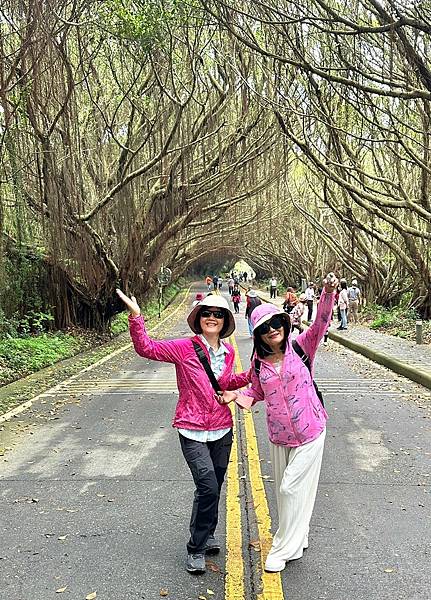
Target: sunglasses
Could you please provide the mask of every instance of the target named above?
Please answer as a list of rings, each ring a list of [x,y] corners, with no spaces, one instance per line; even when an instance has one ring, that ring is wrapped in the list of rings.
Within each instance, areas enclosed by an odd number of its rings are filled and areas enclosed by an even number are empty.
[[[278,316],[273,316],[270,320],[265,322],[261,325],[258,327],[257,332],[262,335],[269,333],[270,329],[276,330],[281,328],[284,326],[285,322],[283,318]]]
[[[208,318],[209,317],[213,316],[217,319],[224,319],[226,313],[222,310],[211,310],[205,309],[200,311],[200,317]]]

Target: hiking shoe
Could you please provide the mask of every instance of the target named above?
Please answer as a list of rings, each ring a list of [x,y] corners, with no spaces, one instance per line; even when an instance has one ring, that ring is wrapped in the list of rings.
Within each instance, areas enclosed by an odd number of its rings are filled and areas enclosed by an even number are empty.
[[[186,568],[189,573],[198,574],[205,573],[206,570],[205,557],[204,553],[198,553],[194,554],[188,554],[186,564]]]
[[[220,544],[215,538],[212,534],[208,538],[205,549],[205,553],[208,554],[217,554],[219,553],[221,548]]]

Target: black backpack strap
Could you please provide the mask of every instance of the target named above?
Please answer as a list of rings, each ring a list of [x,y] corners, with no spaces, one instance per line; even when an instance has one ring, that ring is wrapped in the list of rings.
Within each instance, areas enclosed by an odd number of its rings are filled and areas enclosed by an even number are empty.
[[[311,376],[311,367],[310,360],[308,356],[301,347],[296,340],[292,340],[292,346],[294,350],[298,355],[301,359],[304,364],[307,368]],[[323,396],[313,378],[312,379],[313,385],[315,389],[317,395],[323,407],[324,407],[324,403]]]
[[[254,369],[257,376],[259,379],[261,365],[261,361],[257,358],[255,358],[254,363]]]
[[[217,394],[222,394],[222,391],[209,363],[206,355],[201,346],[196,342],[192,340],[193,346],[196,353],[212,385],[212,386]]]

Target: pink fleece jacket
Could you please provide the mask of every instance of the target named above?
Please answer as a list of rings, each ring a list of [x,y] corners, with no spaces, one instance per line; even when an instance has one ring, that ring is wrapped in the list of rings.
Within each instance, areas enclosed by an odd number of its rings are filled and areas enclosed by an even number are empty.
[[[227,405],[220,405],[216,398],[214,390],[204,369],[197,356],[193,346],[193,340],[201,346],[210,362],[209,353],[199,336],[169,340],[154,340],[148,336],[142,316],[137,317],[129,317],[129,327],[132,340],[136,351],[139,355],[153,360],[171,363],[175,364],[177,383],[179,396],[172,425],[177,428],[208,431],[232,427],[232,415],[230,409]],[[225,366],[218,380],[221,390],[234,390],[247,385],[250,381],[250,370],[236,375],[233,370],[234,366],[235,353],[233,347],[224,342],[228,352],[225,356]]]
[[[266,360],[261,360],[259,378],[256,374],[253,359],[252,366],[252,378],[251,387],[238,395],[237,401],[240,406],[247,407],[258,401],[265,401],[266,414],[269,437],[272,443],[292,447],[297,447],[312,441],[318,437],[325,427],[327,418],[327,414],[316,394],[309,371],[291,345],[291,336],[289,336],[283,361],[279,375],[271,363]],[[297,342],[308,356],[312,366],[319,343],[327,328],[332,316],[335,294],[322,292],[318,307],[315,321],[308,329],[296,337]]]

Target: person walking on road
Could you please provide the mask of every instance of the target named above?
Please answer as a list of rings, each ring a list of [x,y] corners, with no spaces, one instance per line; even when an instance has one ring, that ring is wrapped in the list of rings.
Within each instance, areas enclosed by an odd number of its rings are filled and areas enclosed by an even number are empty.
[[[309,282],[308,286],[305,291],[306,303],[308,311],[307,316],[307,321],[311,323],[313,312],[314,299],[315,297],[314,284],[313,282]]]
[[[331,317],[334,301],[334,290],[338,281],[331,272],[326,279],[314,323],[292,342],[289,316],[270,303],[257,307],[252,314],[255,353],[252,362],[252,386],[243,392],[226,391],[220,399],[223,404],[235,400],[242,407],[248,408],[258,401],[264,401],[267,422],[279,520],[278,528],[265,563],[265,570],[272,572],[282,571],[288,561],[300,558],[308,544],[309,525],[315,502],[325,440],[327,415],[321,397],[313,381],[313,362],[319,343],[325,332]]]
[[[295,293],[293,288],[292,287],[288,287],[286,291],[285,299],[283,304],[283,308],[286,313],[290,313],[293,309],[298,303],[298,298]]]
[[[235,283],[233,278],[231,277],[228,281],[228,287],[229,295],[233,296],[232,295],[234,288]]]
[[[338,298],[338,307],[340,311],[341,322],[339,327],[336,329],[341,330],[347,330],[347,311],[349,306],[349,302],[347,288],[347,284],[346,280],[340,280],[340,290]]]
[[[270,299],[274,299],[276,298],[277,290],[277,279],[274,277],[276,276],[272,276],[270,282]]]
[[[305,303],[306,301],[305,294],[301,294],[297,303],[293,308],[289,314],[291,322],[292,329],[297,328],[299,332],[302,332],[303,327],[302,326],[302,317],[304,313],[305,309]]]
[[[241,293],[238,285],[235,285],[231,296],[234,307],[234,310],[235,314],[239,314],[240,310],[239,309],[239,305],[241,301]]]
[[[248,321],[249,334],[252,338],[253,334],[253,330],[251,318],[252,313],[254,309],[258,306],[262,304],[262,303],[256,292],[250,288],[246,294],[246,304],[245,317]]]
[[[348,321],[357,324],[358,322],[358,309],[360,304],[361,298],[361,293],[357,283],[357,279],[353,279],[350,286],[347,291],[349,303],[348,307],[349,307]]]
[[[211,289],[212,282],[212,278],[210,276],[206,276],[205,281],[205,282],[207,286],[207,290],[210,291]]]
[[[149,337],[139,306],[134,296],[129,298],[120,290],[116,292],[129,309],[129,329],[136,353],[146,358],[175,364],[179,395],[172,426],[177,429],[182,452],[190,470],[196,487],[190,523],[190,538],[187,544],[186,571],[197,574],[206,572],[205,555],[219,553],[220,545],[214,536],[218,520],[218,509],[220,494],[228,464],[232,442],[232,415],[229,407],[220,404],[215,389],[219,391],[236,389],[249,383],[249,372],[234,374],[235,354],[233,347],[222,340],[230,336],[235,328],[235,320],[226,300],[221,296],[211,295],[198,302],[192,309],[187,319],[188,324],[195,336],[169,340],[155,340]]]
[[[218,288],[218,276],[216,275],[215,274],[212,278],[213,286],[213,290],[217,290]]]

